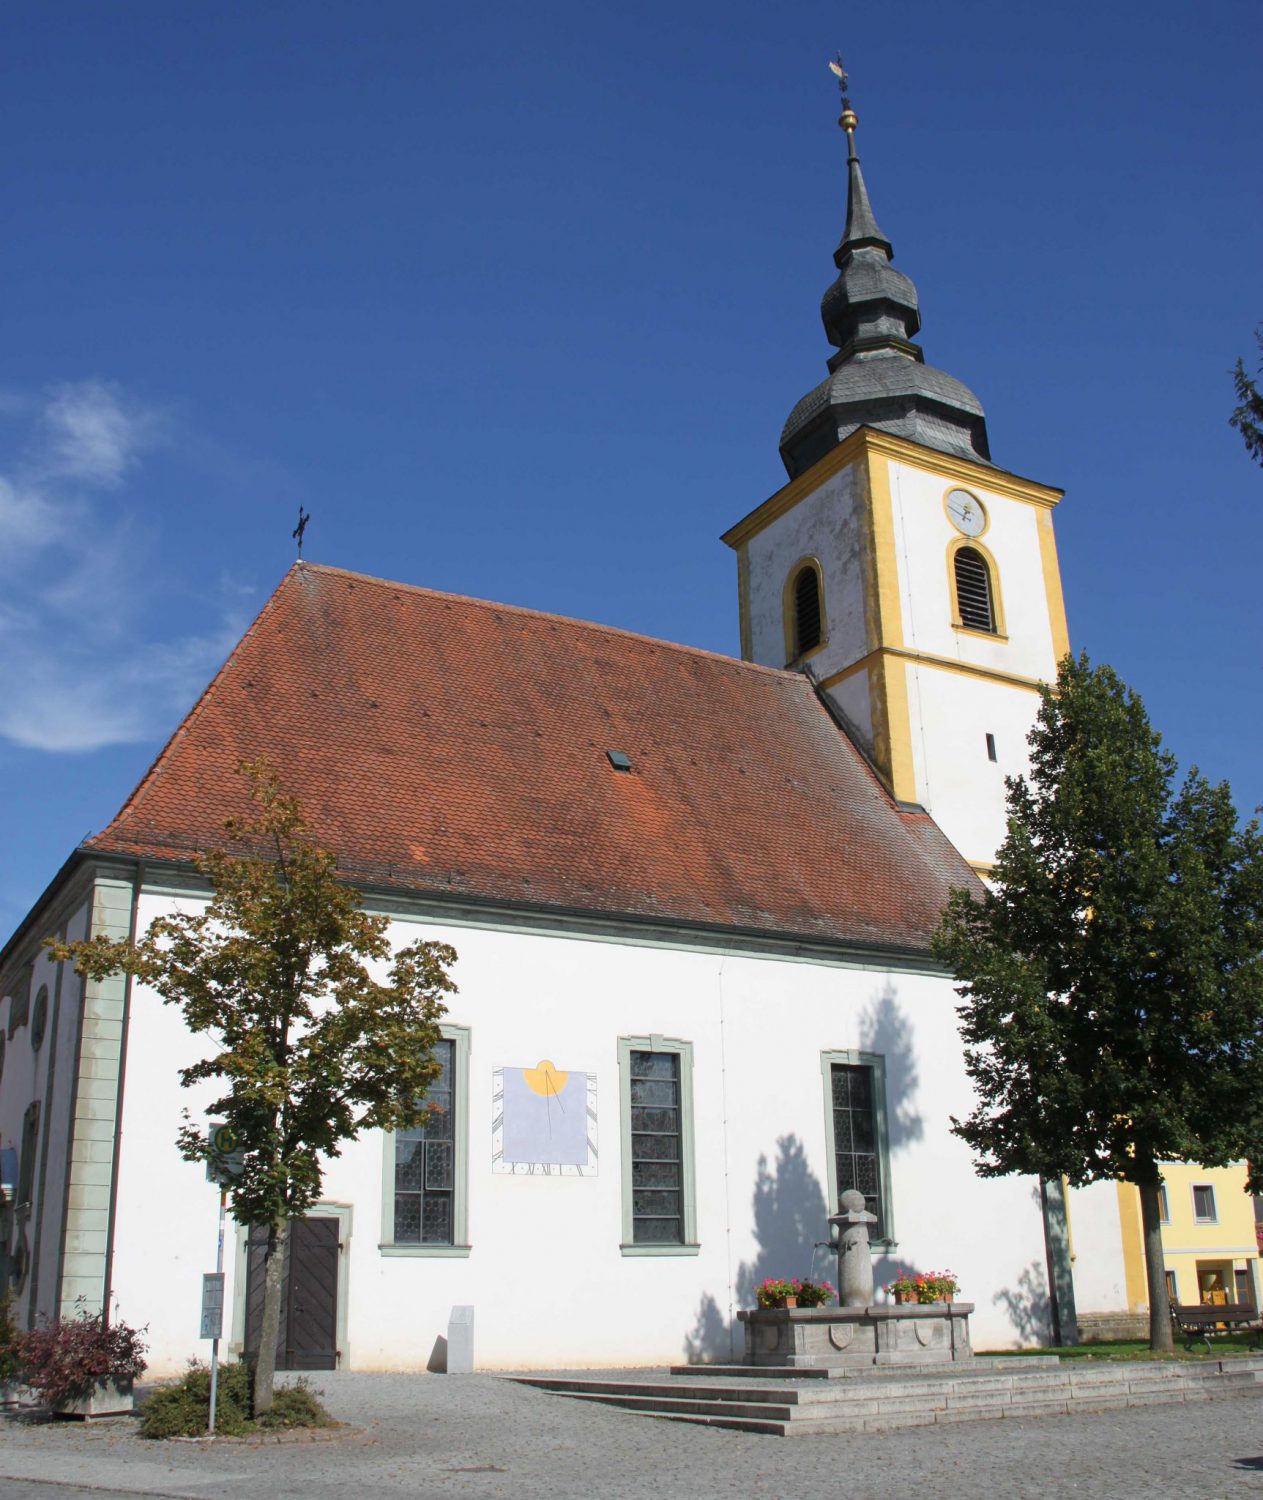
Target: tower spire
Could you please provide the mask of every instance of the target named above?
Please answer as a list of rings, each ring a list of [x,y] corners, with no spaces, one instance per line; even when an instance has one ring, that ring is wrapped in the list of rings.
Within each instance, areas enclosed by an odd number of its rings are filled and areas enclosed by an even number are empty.
[[[847,217],[842,239],[835,254],[835,262],[840,267],[844,253],[862,246],[869,246],[883,250],[888,260],[894,256],[892,246],[878,226],[872,209],[855,144],[855,135],[858,117],[847,100],[838,124],[846,132],[848,151],[848,198]]]
[[[840,87],[842,108],[838,123],[847,138],[848,201],[845,228],[833,258],[839,274],[822,298],[821,313],[826,335],[836,351],[829,360],[829,378],[806,395],[793,409],[781,435],[781,456],[791,477],[802,472],[862,425],[888,431],[936,449],[987,462],[989,455],[983,410],[975,395],[953,377],[925,365],[921,348],[912,342],[921,325],[915,284],[892,266],[893,247],[876,222],[856,148],[858,117],[850,102],[847,75],[840,56],[828,64]]]

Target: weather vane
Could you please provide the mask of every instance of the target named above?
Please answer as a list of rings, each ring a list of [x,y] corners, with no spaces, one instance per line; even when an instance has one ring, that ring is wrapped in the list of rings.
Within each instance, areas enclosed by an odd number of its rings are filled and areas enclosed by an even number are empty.
[[[848,111],[852,108],[849,96],[849,79],[844,67],[841,53],[840,52],[829,62],[828,67],[838,81],[843,111]]]
[[[300,503],[298,523],[292,533],[292,537],[297,540],[298,556],[301,560],[304,534],[306,527],[311,518]]]
[[[849,92],[849,80],[840,51],[828,65],[838,83],[841,97],[842,111],[838,122],[840,127],[847,133],[849,153],[854,154],[854,132],[858,119],[852,107]]]

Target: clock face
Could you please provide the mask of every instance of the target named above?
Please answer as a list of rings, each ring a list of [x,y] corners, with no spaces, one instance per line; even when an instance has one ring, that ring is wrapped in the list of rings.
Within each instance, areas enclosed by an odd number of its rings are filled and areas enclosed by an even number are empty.
[[[987,523],[986,514],[980,501],[969,492],[961,489],[954,489],[948,494],[946,504],[948,514],[952,522],[961,533],[971,538],[979,536],[985,528]]]

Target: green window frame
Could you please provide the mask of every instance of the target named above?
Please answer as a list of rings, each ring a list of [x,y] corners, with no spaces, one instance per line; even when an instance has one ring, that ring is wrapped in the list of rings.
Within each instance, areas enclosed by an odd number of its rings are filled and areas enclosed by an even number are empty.
[[[693,1071],[693,1047],[687,1040],[654,1034],[617,1038],[620,1099],[621,1181],[622,1230],[620,1249],[623,1256],[687,1256],[699,1253],[696,1220],[695,1148],[692,1075]],[[635,1191],[638,1159],[633,1148],[633,1109],[643,1107],[633,1100],[633,1066],[635,1053],[672,1055],[677,1061],[680,1218],[682,1240],[678,1242],[636,1242]]]
[[[890,1170],[885,1058],[881,1054],[852,1050],[827,1050],[821,1052],[821,1067],[823,1086],[829,1213],[839,1212],[839,1193],[851,1184],[839,1188],[838,1169],[839,1142],[835,1128],[834,1087],[834,1068],[862,1068],[868,1071],[871,1089],[872,1129],[881,1211],[880,1235],[873,1238],[873,1244],[888,1253],[897,1248],[893,1199]]]
[[[388,1257],[465,1258],[471,1253],[468,1228],[470,1029],[466,1027],[445,1024],[440,1027],[441,1037],[452,1044],[451,1077],[452,1090],[451,1117],[452,1174],[451,1239],[446,1243],[402,1242],[395,1239],[396,1198],[397,1134],[389,1131],[383,1134],[382,1220],[379,1253]]]

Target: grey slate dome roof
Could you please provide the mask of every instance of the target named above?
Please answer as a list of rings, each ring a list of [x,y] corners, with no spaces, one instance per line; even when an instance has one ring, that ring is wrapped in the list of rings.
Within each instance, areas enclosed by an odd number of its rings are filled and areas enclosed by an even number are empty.
[[[876,223],[854,146],[855,115],[848,110],[841,121],[848,134],[848,211],[845,231],[833,258],[840,273],[822,299],[821,314],[827,336],[838,352],[829,359],[829,377],[796,403],[782,431],[779,451],[791,478],[801,473],[862,425],[877,428],[943,452],[986,462],[990,457],[983,408],[972,392],[956,378],[924,364],[922,350],[911,341],[921,325],[915,284],[890,264],[893,248]]]

